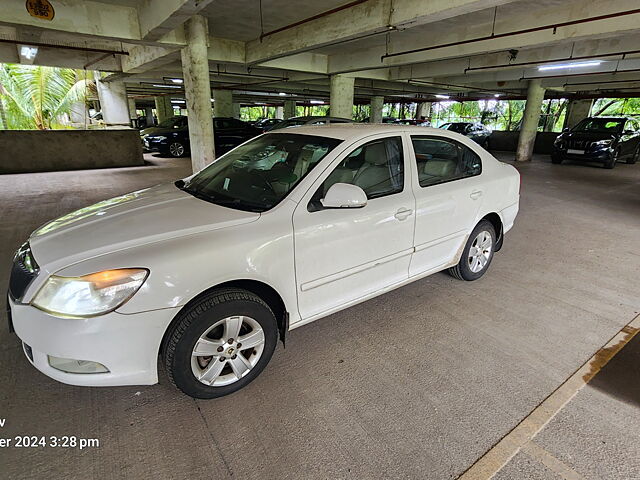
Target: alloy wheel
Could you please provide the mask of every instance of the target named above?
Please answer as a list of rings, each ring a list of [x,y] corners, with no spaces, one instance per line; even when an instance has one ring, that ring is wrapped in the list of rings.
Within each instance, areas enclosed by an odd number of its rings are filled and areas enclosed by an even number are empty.
[[[490,258],[493,246],[493,239],[491,234],[487,231],[483,229],[474,240],[469,250],[468,257],[468,262],[469,268],[473,273],[477,273],[484,269]]]
[[[184,146],[177,142],[175,142],[171,144],[170,143],[169,150],[172,156],[177,157],[183,156],[185,152]]]
[[[191,366],[193,375],[202,383],[209,386],[222,386],[231,384],[246,376],[259,361],[265,346],[265,334],[259,323],[253,318],[246,316],[231,316],[218,321],[206,330],[196,342],[192,350]]]

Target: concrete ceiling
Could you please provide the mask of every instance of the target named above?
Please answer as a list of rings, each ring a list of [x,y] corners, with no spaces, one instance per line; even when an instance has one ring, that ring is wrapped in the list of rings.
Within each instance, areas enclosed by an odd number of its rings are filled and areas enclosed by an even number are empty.
[[[21,43],[39,44],[39,52],[33,63],[108,71],[127,82],[132,95],[153,95],[166,89],[152,86],[171,82],[167,78],[181,76],[179,49],[185,44],[182,24],[190,15],[199,14],[208,18],[210,39],[209,60],[213,87],[233,89],[237,97],[271,98],[280,92],[291,93],[297,98],[328,97],[329,75],[339,73],[356,77],[356,99],[364,101],[373,94],[396,98],[433,99],[434,94],[448,93],[458,99],[497,95],[522,97],[529,78],[541,77],[552,95],[629,95],[640,91],[640,14],[636,0],[454,0],[325,0],[319,1],[261,0],[150,0],[53,1],[57,16],[51,23],[28,16],[22,0],[4,0],[0,16],[0,62],[24,61],[17,52]],[[586,61],[601,62],[590,66],[555,70],[539,70],[540,66]]]

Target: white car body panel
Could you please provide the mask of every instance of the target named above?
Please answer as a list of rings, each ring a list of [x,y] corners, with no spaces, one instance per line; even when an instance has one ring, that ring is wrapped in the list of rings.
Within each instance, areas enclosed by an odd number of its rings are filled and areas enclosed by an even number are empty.
[[[467,236],[482,217],[493,212],[501,217],[505,234],[511,228],[519,209],[519,175],[513,167],[501,163],[466,137],[444,130],[410,126],[345,124],[278,130],[266,135],[297,134],[325,136],[343,140],[275,208],[259,214],[218,206],[187,194],[171,184],[147,189],[82,209],[41,227],[29,240],[41,273],[32,281],[20,303],[10,302],[16,333],[34,352],[33,364],[44,373],[62,382],[83,385],[151,384],[157,382],[156,362],[161,340],[172,320],[184,305],[208,289],[229,282],[248,280],[264,283],[277,292],[285,305],[290,330],[458,263]],[[368,201],[365,207],[354,209],[330,209],[308,212],[309,199],[332,170],[355,147],[370,140],[401,135],[405,157],[404,191]],[[134,267],[149,268],[150,275],[137,293],[114,312],[93,318],[77,319],[55,317],[28,304],[50,275],[79,276],[108,269]],[[410,135],[430,135],[454,139],[473,150],[482,158],[481,175],[424,188],[420,187]],[[68,374],[49,367],[45,355],[102,362],[111,372],[100,374]],[[399,209],[412,211],[404,220],[395,217]],[[483,192],[477,199],[469,196],[477,190]]]

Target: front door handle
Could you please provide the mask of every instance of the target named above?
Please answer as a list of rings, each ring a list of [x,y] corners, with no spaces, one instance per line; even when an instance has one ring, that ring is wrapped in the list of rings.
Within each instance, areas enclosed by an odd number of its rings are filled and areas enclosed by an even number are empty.
[[[475,190],[470,193],[470,198],[474,200],[475,200],[481,197],[483,193],[481,190]]]
[[[406,219],[408,217],[413,213],[413,210],[405,208],[401,208],[394,214],[395,218],[401,221]]]

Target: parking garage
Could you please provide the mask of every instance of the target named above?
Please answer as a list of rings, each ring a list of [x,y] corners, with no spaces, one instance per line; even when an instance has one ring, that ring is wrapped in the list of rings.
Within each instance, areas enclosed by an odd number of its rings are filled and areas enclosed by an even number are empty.
[[[635,2],[489,0],[431,1],[409,0],[326,0],[322,2],[184,0],[6,1],[0,12],[0,188],[1,204],[0,289],[9,291],[15,251],[47,222],[110,199],[191,177],[241,143],[269,130],[292,133],[277,122],[293,119],[303,129],[404,129],[429,138],[446,129],[466,137],[520,174],[519,213],[485,277],[464,283],[443,271],[376,293],[311,323],[289,311],[287,319],[299,320],[300,328],[281,328],[274,356],[259,377],[237,392],[210,400],[191,398],[176,389],[163,352],[157,359],[157,385],[69,386],[39,372],[3,310],[0,331],[0,458],[6,478],[223,478],[629,479],[638,477],[639,330],[640,216],[640,144],[639,11]],[[157,207],[147,229],[157,232],[176,222],[176,211],[167,201],[165,209]],[[106,234],[99,226],[83,249],[91,252]],[[210,270],[224,260],[203,249]],[[61,319],[90,325],[101,320],[90,317]],[[206,216],[205,204],[195,203],[191,216]],[[273,308],[271,293],[251,290]],[[69,277],[93,273],[66,268]],[[117,229],[141,228],[125,221]],[[302,299],[304,285],[292,295]],[[336,224],[316,225],[319,232]]]

